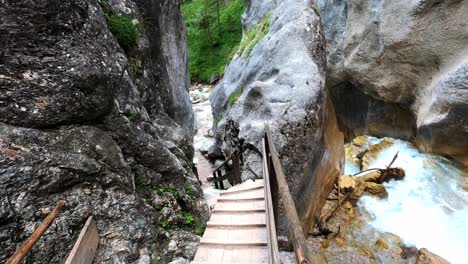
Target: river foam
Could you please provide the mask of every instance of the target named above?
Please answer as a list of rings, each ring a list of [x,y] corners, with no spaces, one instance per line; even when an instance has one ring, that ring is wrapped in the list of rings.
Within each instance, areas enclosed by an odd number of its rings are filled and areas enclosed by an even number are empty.
[[[421,248],[426,248],[454,263],[464,264],[468,263],[468,192],[464,191],[462,187],[468,179],[467,171],[448,159],[439,156],[421,153],[410,143],[400,140],[395,140],[395,144],[381,152],[369,167],[384,168],[392,159],[396,152],[400,152],[393,166],[403,168],[407,174],[402,181],[391,181],[384,184],[388,192],[388,198],[382,199],[370,196],[363,196],[358,203],[359,208],[368,219],[368,223],[374,228],[382,232],[388,232],[398,235],[406,245]],[[346,168],[346,173],[356,172],[356,168],[348,164]],[[371,142],[379,142],[374,137]]]

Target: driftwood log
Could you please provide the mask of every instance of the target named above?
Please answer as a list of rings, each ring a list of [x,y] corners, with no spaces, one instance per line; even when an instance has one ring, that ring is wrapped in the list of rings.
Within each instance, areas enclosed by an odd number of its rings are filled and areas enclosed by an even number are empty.
[[[337,185],[337,192],[338,196],[335,200],[338,202],[334,204],[331,209],[321,216],[318,222],[318,232],[309,234],[316,236],[326,236],[333,233],[327,226],[327,222],[329,221],[336,211],[343,204],[347,201],[351,199],[358,190],[362,189],[365,182],[372,182],[380,184],[387,182],[392,179],[399,180],[403,179],[405,175],[405,171],[401,168],[395,167],[393,168],[391,167],[397,158],[399,153],[397,152],[389,164],[386,168],[374,168],[359,172],[352,176],[356,176],[368,172],[368,175],[360,177],[356,181],[356,185],[354,189],[348,191],[341,197],[341,188],[339,178]],[[335,233],[338,234],[339,230]]]

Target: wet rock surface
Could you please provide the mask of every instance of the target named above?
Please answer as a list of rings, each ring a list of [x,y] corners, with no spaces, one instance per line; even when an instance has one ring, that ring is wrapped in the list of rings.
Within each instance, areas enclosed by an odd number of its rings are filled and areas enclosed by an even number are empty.
[[[244,32],[251,30],[258,32],[251,42],[245,35],[238,52],[226,69],[224,76],[210,96],[214,119],[216,137],[223,152],[227,156],[236,151],[240,151],[242,162],[242,180],[262,178],[261,152],[265,125],[270,125],[274,142],[280,155],[292,195],[293,194],[302,223],[313,223],[342,166],[342,136],[337,127],[333,108],[325,84],[325,60],[324,41],[319,18],[313,3],[309,1],[254,1],[248,1],[243,19]],[[279,229],[284,230],[284,221],[280,220]]]
[[[0,68],[0,193],[1,200],[0,241],[0,263],[14,253],[16,249],[34,230],[60,198],[66,201],[64,210],[26,258],[26,263],[47,263],[64,262],[88,216],[94,215],[100,236],[100,245],[95,259],[96,263],[147,263],[155,260],[165,263],[177,257],[191,258],[199,239],[194,233],[195,223],[206,221],[207,209],[201,190],[192,169],[193,114],[188,93],[189,84],[188,80],[184,30],[178,1],[127,1],[111,0],[99,5],[97,1],[4,1],[0,6],[0,35],[9,37],[1,39]],[[138,28],[137,46],[130,51],[122,49],[106,25],[106,17],[109,13],[128,16]],[[176,241],[178,250],[169,250],[171,240]],[[193,215],[193,222],[188,224],[186,218]]]
[[[353,1],[334,1],[316,0],[321,15],[327,43],[328,83],[331,88],[340,125],[349,139],[357,135],[368,134],[381,137],[389,136],[417,142],[422,150],[433,152],[453,157],[462,162],[467,163],[467,141],[466,128],[467,120],[466,107],[468,103],[467,94],[467,77],[466,73],[467,53],[468,23],[465,17],[468,10],[468,3],[464,1],[374,1],[363,0]]]

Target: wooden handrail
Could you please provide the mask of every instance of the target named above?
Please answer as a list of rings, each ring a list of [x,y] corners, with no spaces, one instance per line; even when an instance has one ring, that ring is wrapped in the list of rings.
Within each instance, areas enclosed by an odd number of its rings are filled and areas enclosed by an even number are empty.
[[[264,183],[265,199],[266,221],[267,230],[268,248],[269,264],[279,264],[281,263],[279,255],[278,243],[277,238],[275,219],[275,208],[277,211],[277,205],[273,204],[272,193],[272,182],[275,181],[274,176],[274,170],[270,175],[269,168],[269,158],[267,138],[265,136],[262,141],[263,149],[263,171]]]
[[[288,224],[288,235],[289,241],[291,241],[293,245],[297,261],[298,264],[317,263],[323,263],[322,259],[318,256],[311,254],[307,248],[306,240],[299,219],[295,205],[286,180],[280,160],[277,153],[276,148],[272,140],[271,132],[269,127],[267,124],[265,128],[266,148],[267,152],[263,158],[269,160],[271,163],[270,170],[268,174],[272,174],[272,170],[276,176],[276,181],[278,188],[278,192],[281,198],[285,214]],[[277,216],[277,212],[275,212],[276,216]]]
[[[233,159],[234,155],[234,153],[232,154],[224,161],[219,166],[214,169],[214,171],[220,170],[227,165],[228,162],[232,159]]]
[[[12,257],[9,258],[5,264],[18,264],[26,255],[32,248],[40,238],[47,230],[53,222],[55,218],[59,215],[61,210],[65,204],[66,201],[60,200],[57,205],[48,215],[39,226],[33,233],[15,253]]]
[[[224,189],[224,187],[223,180],[224,180],[228,179],[233,185],[242,183],[241,182],[240,169],[240,162],[239,153],[236,151],[230,155],[226,160],[213,171],[213,181],[215,185],[215,188],[218,188],[218,183],[220,189]],[[232,171],[228,171],[228,166],[227,166],[229,161],[232,161]],[[223,166],[225,169],[225,173],[223,176],[222,172]]]

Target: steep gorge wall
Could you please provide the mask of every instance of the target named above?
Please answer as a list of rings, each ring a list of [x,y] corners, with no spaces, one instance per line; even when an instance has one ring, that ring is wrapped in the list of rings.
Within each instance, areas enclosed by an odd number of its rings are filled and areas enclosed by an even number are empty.
[[[206,207],[192,169],[193,114],[188,94],[189,87],[185,31],[180,14],[180,1],[114,0],[103,1],[87,0],[52,0],[36,1],[9,0],[0,2],[0,148],[0,262],[4,262],[33,231],[60,198],[66,201],[66,206],[49,230],[28,255],[26,263],[58,263],[64,261],[88,216],[93,215],[96,219],[101,240],[95,261],[99,263],[132,263],[141,260],[148,264],[151,259],[166,262],[177,256],[192,257],[198,241],[191,226],[184,226],[183,212],[191,214],[202,223],[206,216]],[[106,14],[127,15],[138,28],[137,48],[124,52],[106,26]],[[169,240],[175,240],[177,247],[168,249]]]
[[[391,136],[411,140],[417,143],[421,149],[453,157],[462,162],[468,164],[468,81],[467,77],[468,51],[468,21],[466,17],[468,10],[468,0],[433,1],[429,0],[402,1],[376,0],[317,0],[327,41],[328,85],[332,91],[340,125],[348,137],[366,133],[378,136]]]
[[[210,97],[215,121],[215,131],[219,144],[226,156],[237,150],[242,154],[242,179],[262,177],[262,163],[261,151],[265,125],[270,126],[299,215],[306,230],[311,230],[321,208],[340,172],[343,160],[343,137],[337,127],[333,106],[325,86],[325,59],[324,40],[319,18],[312,0],[294,0],[276,1],[252,0],[246,2],[246,11],[242,18],[244,30],[244,37],[239,50],[225,71],[225,75]],[[285,222],[282,218],[278,227],[284,231]]]

